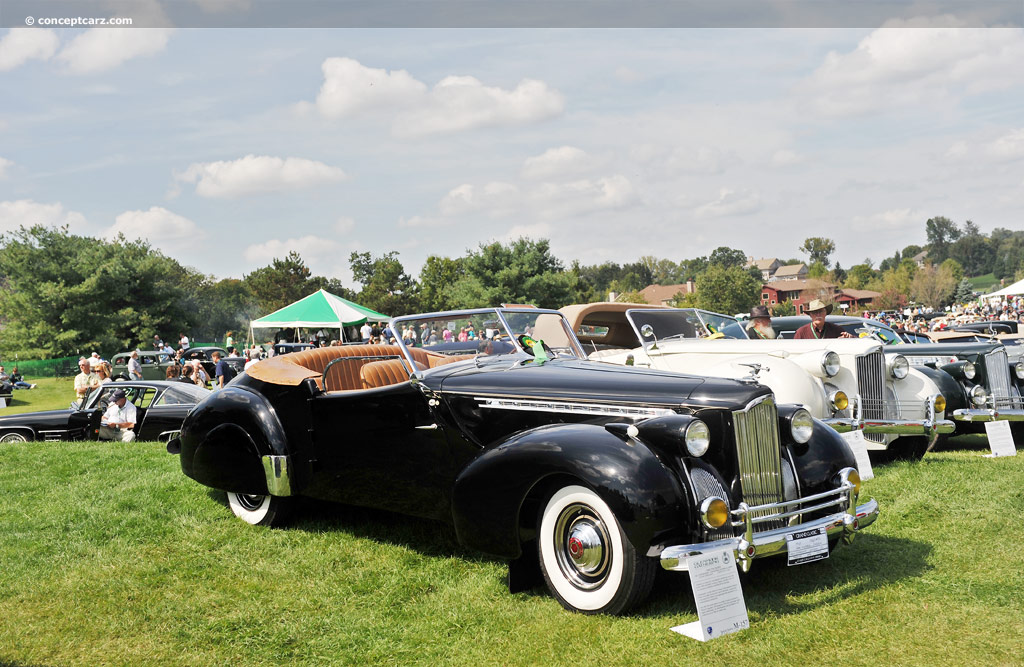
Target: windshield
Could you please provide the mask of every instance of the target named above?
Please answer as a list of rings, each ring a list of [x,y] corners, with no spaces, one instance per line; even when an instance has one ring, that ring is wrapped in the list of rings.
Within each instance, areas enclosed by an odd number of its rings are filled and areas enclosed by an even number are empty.
[[[897,344],[903,344],[903,339],[891,329],[878,323],[863,321],[865,322],[852,322],[838,324],[841,328],[856,337],[865,338],[873,338],[886,345]]]
[[[397,318],[390,325],[394,336],[409,358],[415,361],[415,356],[407,350],[411,348],[448,356],[473,354],[489,356],[518,355],[538,356],[534,353],[542,346],[546,358],[581,358],[585,356],[563,315],[556,311],[527,308],[496,308],[438,313]]]
[[[650,343],[656,340],[680,339],[719,338],[746,339],[747,335],[741,324],[736,319],[729,316],[693,309],[630,309],[626,315],[642,343]],[[644,334],[647,326],[651,327],[648,336]]]

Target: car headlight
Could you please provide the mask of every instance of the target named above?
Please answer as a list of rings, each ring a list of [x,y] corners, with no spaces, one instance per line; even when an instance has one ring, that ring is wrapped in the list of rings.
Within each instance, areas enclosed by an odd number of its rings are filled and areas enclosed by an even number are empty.
[[[896,355],[892,357],[889,366],[889,371],[893,378],[898,379],[903,379],[908,375],[910,366],[908,360],[902,355]]]
[[[692,456],[699,457],[703,455],[708,450],[710,443],[710,432],[708,426],[702,420],[696,419],[687,426],[685,434],[685,441],[687,450]]]
[[[934,410],[936,414],[940,413],[944,411],[946,407],[946,400],[943,395],[939,394],[934,397]]]
[[[829,395],[829,399],[834,409],[840,411],[845,410],[849,405],[849,400],[847,395],[841,390],[835,390]]]
[[[701,505],[701,518],[706,527],[713,529],[717,529],[726,524],[729,517],[729,511],[728,506],[723,499],[715,496],[710,496],[703,501]]]
[[[801,407],[794,411],[790,418],[790,424],[791,434],[794,441],[800,445],[809,441],[813,430],[813,418],[807,409]]]
[[[1015,374],[1018,379],[1024,380],[1024,362],[1018,362],[1015,366]]]
[[[823,356],[821,362],[821,366],[824,373],[829,377],[833,377],[839,373],[841,366],[839,355],[833,351],[828,351]]]
[[[987,391],[982,385],[975,385],[970,392],[971,399],[974,404],[980,406],[985,404],[987,400]]]
[[[965,361],[963,367],[963,373],[965,378],[971,380],[976,376],[976,367],[974,363],[969,361]]]

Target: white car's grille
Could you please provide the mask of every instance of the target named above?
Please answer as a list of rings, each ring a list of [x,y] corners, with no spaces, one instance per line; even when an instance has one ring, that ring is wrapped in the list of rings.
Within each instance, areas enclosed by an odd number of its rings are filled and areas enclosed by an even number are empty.
[[[858,390],[862,404],[862,415],[864,419],[877,420],[894,417],[887,408],[885,398],[885,359],[881,350],[857,357],[857,372]],[[884,442],[884,434],[876,433],[866,433],[864,438],[877,442]]]

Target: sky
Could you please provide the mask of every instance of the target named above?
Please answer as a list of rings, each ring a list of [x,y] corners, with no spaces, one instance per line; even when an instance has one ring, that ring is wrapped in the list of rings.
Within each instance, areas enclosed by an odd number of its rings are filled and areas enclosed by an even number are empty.
[[[131,3],[155,28],[15,27],[8,12],[0,29],[0,234],[31,224],[66,225],[76,234],[141,238],[182,263],[217,277],[240,277],[295,249],[315,273],[352,283],[347,259],[353,250],[378,255],[393,250],[413,277],[429,255],[458,257],[486,242],[546,238],[563,263],[629,263],[646,254],[680,261],[729,245],[755,257],[805,258],[798,248],[809,235],[832,238],[842,267],[884,259],[908,244],[925,244],[925,220],[938,215],[975,222],[985,234],[996,227],[1024,230],[1024,33],[1019,22],[1002,23],[946,12],[910,13],[863,27],[624,28],[528,27],[426,28],[178,28],[155,0]]]

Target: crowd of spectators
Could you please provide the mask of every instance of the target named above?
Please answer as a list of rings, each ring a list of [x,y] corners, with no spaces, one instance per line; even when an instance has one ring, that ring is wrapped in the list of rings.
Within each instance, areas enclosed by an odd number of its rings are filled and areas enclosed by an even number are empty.
[[[941,331],[968,323],[992,321],[1013,321],[1024,324],[1024,294],[996,300],[985,300],[960,304],[955,304],[945,311],[936,311],[930,308],[915,307],[902,310],[876,313],[865,311],[864,317],[876,319],[892,326],[920,332]]]

